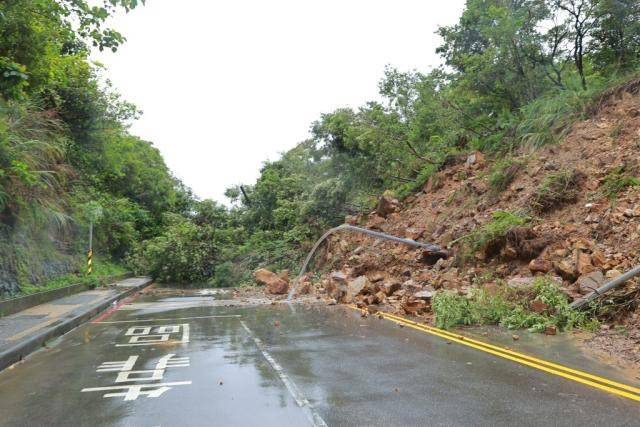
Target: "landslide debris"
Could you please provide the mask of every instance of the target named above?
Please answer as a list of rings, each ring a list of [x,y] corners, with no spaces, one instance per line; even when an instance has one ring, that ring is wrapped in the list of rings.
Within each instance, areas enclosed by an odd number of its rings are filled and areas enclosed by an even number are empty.
[[[289,286],[288,271],[283,271],[278,274],[275,273],[263,268],[264,269],[259,269],[254,272],[254,277],[257,283],[266,287],[268,294],[279,295],[288,293]]]
[[[435,322],[433,301],[439,293],[447,293],[471,301],[479,290],[490,295],[508,293],[507,304],[514,294],[519,296],[523,311],[551,318],[557,310],[542,300],[530,305],[536,298],[534,280],[541,275],[554,284],[566,303],[587,294],[608,280],[640,263],[640,114],[640,95],[622,90],[599,100],[588,119],[574,124],[562,143],[535,150],[523,148],[507,157],[489,158],[480,153],[451,157],[425,184],[423,190],[400,201],[385,195],[369,215],[348,216],[345,222],[403,237],[437,244],[448,250],[449,256],[429,261],[422,250],[364,235],[341,233],[330,238],[318,262],[320,271],[314,280],[309,273],[302,281],[305,291],[340,303],[353,303],[372,312],[380,310],[421,317],[428,322]],[[606,316],[599,315],[607,338],[594,338],[594,346],[610,347],[612,324],[623,325],[626,330],[638,331],[638,284],[632,280],[607,300]],[[554,335],[562,324],[543,325],[541,331]],[[640,350],[636,350],[634,360],[640,360]],[[638,337],[640,333],[632,332],[627,337]]]

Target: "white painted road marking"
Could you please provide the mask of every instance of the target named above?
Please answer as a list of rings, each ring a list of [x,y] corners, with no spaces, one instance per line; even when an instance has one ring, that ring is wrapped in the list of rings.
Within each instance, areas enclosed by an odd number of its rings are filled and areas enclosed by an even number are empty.
[[[125,371],[131,371],[138,358],[137,354],[136,356],[131,356],[125,361],[121,361],[105,362],[99,366],[96,372],[102,372]]]
[[[105,321],[93,322],[96,324],[107,324],[130,323],[152,322],[159,321],[163,321],[186,320],[197,319],[220,318],[241,318],[241,315],[213,315],[209,316],[184,317],[180,318],[171,318],[149,319],[130,320],[114,321]]]
[[[176,354],[169,354],[159,359],[155,365],[155,369],[139,370],[132,370],[139,357],[138,355],[130,356],[126,361],[115,361],[102,363],[95,372],[118,372],[114,383],[153,381],[162,381],[167,368],[186,367],[190,366],[189,357],[174,357]],[[184,385],[191,384],[191,381],[154,384],[140,384],[118,385],[103,387],[84,388],[80,392],[105,391],[124,390],[126,391],[115,393],[106,393],[102,397],[124,397],[125,401],[135,400],[141,395],[146,395],[151,398],[158,397],[176,385]]]
[[[276,372],[296,402],[298,406],[302,408],[313,426],[320,427],[327,427],[326,423],[309,402],[293,382],[287,375],[279,364],[270,354],[261,340],[257,337],[254,334],[244,321],[240,321],[240,323],[253,340],[262,354]]]
[[[185,344],[190,342],[190,328],[188,323],[177,325],[153,326],[131,326],[124,335],[130,337],[128,343],[120,344],[116,344],[116,347],[141,346],[158,344],[159,343],[180,343]],[[180,340],[170,340],[171,334],[176,334],[182,332],[182,336]]]
[[[154,384],[138,385],[130,385],[88,388],[82,389],[81,392],[105,391],[122,390],[126,390],[118,393],[107,393],[102,397],[124,397],[125,402],[126,401],[136,400],[140,395],[146,395],[150,398],[158,397],[175,386],[184,385],[190,385],[192,381],[184,381],[180,382],[174,382]],[[144,391],[146,390],[143,389],[153,389]]]

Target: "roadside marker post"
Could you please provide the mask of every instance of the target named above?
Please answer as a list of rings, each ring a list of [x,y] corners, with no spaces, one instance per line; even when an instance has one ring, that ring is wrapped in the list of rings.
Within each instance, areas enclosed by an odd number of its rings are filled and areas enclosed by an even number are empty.
[[[92,246],[93,240],[93,221],[90,222],[89,233],[89,247],[87,255],[87,275],[91,275],[92,273],[92,266],[93,250]]]

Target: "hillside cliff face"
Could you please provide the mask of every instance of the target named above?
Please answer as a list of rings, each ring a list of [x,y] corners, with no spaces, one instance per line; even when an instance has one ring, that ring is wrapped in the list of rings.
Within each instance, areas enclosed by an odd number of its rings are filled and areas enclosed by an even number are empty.
[[[48,229],[44,226],[38,230],[28,229],[24,227],[17,227],[11,230],[0,226],[0,295],[11,295],[19,292],[21,284],[40,284],[68,273],[76,273],[81,271],[84,255],[77,247],[78,236],[71,237],[69,233],[63,234],[54,229]]]
[[[537,149],[525,149],[495,158],[485,158],[480,152],[452,158],[420,191],[400,202],[384,197],[379,208],[367,216],[347,217],[348,222],[394,235],[437,244],[449,251],[449,258],[430,262],[420,250],[362,235],[342,234],[331,238],[319,263],[322,274],[315,289],[339,301],[354,302],[372,311],[383,310],[424,317],[426,321],[434,321],[430,297],[444,290],[467,297],[477,287],[493,294],[503,288],[526,289],[537,276],[544,276],[557,283],[570,302],[603,283],[640,263],[640,109],[639,81],[633,81],[606,94],[594,104],[586,120],[574,124],[561,143]],[[611,305],[600,320],[621,323],[632,332],[629,339],[639,339],[640,314],[637,310],[638,286],[632,280],[610,298]],[[367,277],[367,283],[356,292],[350,292],[349,283],[360,276]]]

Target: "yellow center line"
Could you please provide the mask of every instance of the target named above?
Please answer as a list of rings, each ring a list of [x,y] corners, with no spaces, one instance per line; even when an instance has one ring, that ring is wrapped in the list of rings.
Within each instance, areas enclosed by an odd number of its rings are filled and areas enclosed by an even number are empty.
[[[564,371],[568,373],[584,377],[595,381],[600,382],[635,393],[640,394],[640,388],[635,387],[609,380],[583,371],[577,370],[561,365],[531,356],[521,353],[516,352],[506,348],[496,346],[461,335],[452,333],[441,329],[431,327],[427,325],[423,325],[391,314],[386,314],[390,318],[394,318],[406,322],[412,323],[423,329],[445,335],[449,337],[467,341],[474,344],[530,361],[534,363],[544,365],[551,368]]]
[[[398,324],[404,325],[423,332],[438,336],[444,339],[464,345],[509,360],[558,376],[584,384],[612,394],[624,397],[636,401],[640,401],[640,388],[635,387],[613,381],[585,372],[577,370],[500,347],[440,329],[425,325],[389,313],[379,312],[375,315],[380,315],[386,319]],[[353,309],[361,310],[352,305],[348,306]]]

